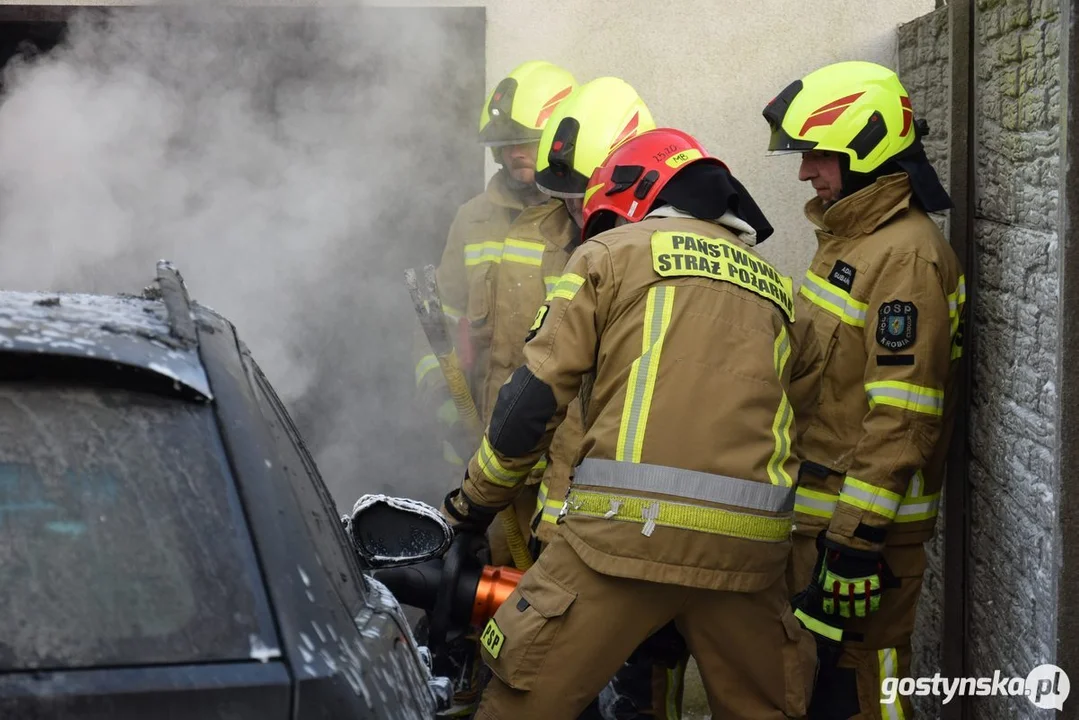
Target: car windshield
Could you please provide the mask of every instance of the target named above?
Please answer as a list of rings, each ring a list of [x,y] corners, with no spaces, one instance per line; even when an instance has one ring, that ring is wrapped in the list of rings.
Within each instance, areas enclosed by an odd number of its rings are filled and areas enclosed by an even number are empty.
[[[0,382],[0,590],[0,670],[181,663],[251,658],[253,635],[264,638],[265,602],[248,536],[210,406],[174,398],[121,389]]]

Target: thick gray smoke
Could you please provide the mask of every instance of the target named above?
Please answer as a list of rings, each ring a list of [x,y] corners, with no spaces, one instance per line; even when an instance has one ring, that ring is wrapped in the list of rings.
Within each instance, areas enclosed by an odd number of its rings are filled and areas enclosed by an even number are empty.
[[[337,501],[343,506],[364,491],[385,491],[433,499],[446,489],[432,442],[413,407],[411,337],[417,326],[401,270],[436,259],[455,206],[482,188],[482,154],[466,132],[482,99],[482,48],[458,12],[375,9],[324,11],[287,9],[203,10],[136,9],[108,16],[77,16],[61,45],[46,54],[15,60],[6,67],[0,122],[0,288],[135,293],[150,281],[157,258],[171,258],[181,270],[195,299],[229,316],[297,420]]]

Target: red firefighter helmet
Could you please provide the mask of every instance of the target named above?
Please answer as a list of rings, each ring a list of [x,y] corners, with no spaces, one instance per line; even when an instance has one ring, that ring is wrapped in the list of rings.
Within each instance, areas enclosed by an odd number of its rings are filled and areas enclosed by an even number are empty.
[[[682,131],[670,128],[658,128],[643,133],[627,141],[614,150],[592,174],[584,198],[582,240],[612,228],[619,217],[631,222],[639,222],[650,212],[664,187],[684,168],[697,163],[709,163],[727,168],[726,164],[708,153],[696,139]]]

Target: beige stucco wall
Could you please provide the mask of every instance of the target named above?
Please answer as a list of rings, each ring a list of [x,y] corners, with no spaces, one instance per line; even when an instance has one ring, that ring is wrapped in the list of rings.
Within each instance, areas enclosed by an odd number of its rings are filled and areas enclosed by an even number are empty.
[[[895,67],[897,58],[897,26],[934,9],[935,0],[820,0],[810,3],[793,0],[759,0],[752,2],[717,0],[538,0],[441,1],[381,0],[382,5],[485,5],[487,9],[487,81],[490,88],[517,63],[539,58],[565,65],[583,82],[604,75],[618,75],[634,86],[649,105],[658,124],[676,126],[697,136],[709,150],[726,160],[771,219],[777,233],[759,249],[786,273],[801,275],[812,256],[813,239],[801,209],[813,191],[797,181],[797,156],[771,157],[764,155],[769,133],[760,112],[765,104],[788,83],[822,65],[842,60],[865,59]]]

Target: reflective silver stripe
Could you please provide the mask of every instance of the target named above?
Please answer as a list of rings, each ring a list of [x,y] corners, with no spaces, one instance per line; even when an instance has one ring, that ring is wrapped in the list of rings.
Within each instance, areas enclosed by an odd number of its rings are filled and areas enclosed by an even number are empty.
[[[791,439],[790,432],[793,419],[793,410],[786,392],[781,388],[780,401],[773,424],[772,430],[775,441],[775,448],[768,464],[768,474],[772,484],[790,486],[794,481],[784,467],[790,458]],[[790,357],[790,344],[788,334],[785,328],[781,328],[774,345],[774,367],[781,385],[786,364]]]
[[[848,294],[831,288],[823,279],[808,271],[806,277],[810,282],[802,283],[802,291],[811,296],[810,300],[817,300],[816,304],[830,305],[832,309],[841,317],[845,317],[864,327],[867,315],[865,306]]]
[[[885,680],[898,677],[898,657],[896,648],[880,649],[878,653],[880,680],[882,688]],[[896,696],[894,703],[883,703],[883,691],[881,705],[883,713],[889,720],[905,720],[900,698]]]
[[[803,512],[808,512],[812,510],[819,511],[815,513],[809,513],[826,517],[831,517],[835,510],[838,502],[838,495],[830,495],[831,499],[826,499],[812,495],[804,488],[798,488],[796,496],[796,509]]]
[[[915,472],[910,481],[906,495],[906,498],[916,498],[922,495],[922,492],[924,488],[924,476],[921,470]]]
[[[912,478],[906,494],[900,504],[895,516],[895,522],[914,522],[931,519],[937,515],[940,504],[940,493],[923,495],[925,481],[922,472],[918,471]],[[798,487],[795,511],[822,517],[831,517],[835,510],[839,496],[834,494]],[[849,486],[844,486],[850,496]]]
[[[549,301],[559,297],[568,300],[572,300],[584,284],[584,278],[574,273],[566,273],[560,277],[548,292],[547,299]]]
[[[644,321],[642,348],[642,355],[631,365],[616,449],[616,459],[623,460],[639,461],[642,455],[643,443],[664,339],[671,320],[676,290],[674,286],[653,286],[648,291]]]
[[[480,264],[484,262],[500,262],[504,246],[503,242],[493,241],[471,244],[465,246],[464,251],[465,265],[470,266]]]
[[[767,512],[791,512],[794,507],[795,493],[793,487],[785,487],[702,472],[647,464],[590,458],[586,458],[578,467],[573,478],[573,483],[628,491],[649,492]]]
[[[525,264],[540,265],[543,257],[544,247],[543,243],[536,243],[511,239],[507,239],[504,243],[503,255],[503,259],[510,260],[525,261]]]
[[[921,501],[917,498],[906,499],[900,506],[896,515],[896,521],[901,522],[912,516],[921,516],[911,520],[926,520],[937,515],[939,509],[940,497],[939,495],[925,497],[925,501]]]
[[[871,383],[866,385],[866,390],[871,402],[884,402],[888,405],[886,399],[899,401],[903,407],[933,414],[941,414],[944,406],[943,393],[905,383],[883,381],[879,383]]]
[[[902,497],[883,488],[876,487],[848,475],[845,479],[841,491],[840,500],[864,509],[894,519],[901,501]]]

